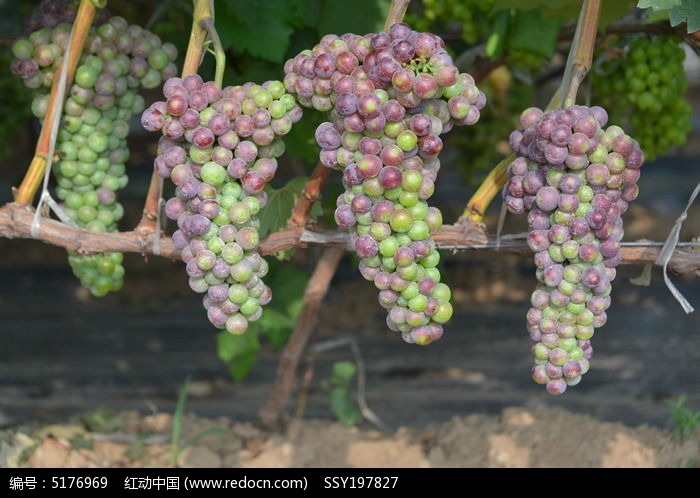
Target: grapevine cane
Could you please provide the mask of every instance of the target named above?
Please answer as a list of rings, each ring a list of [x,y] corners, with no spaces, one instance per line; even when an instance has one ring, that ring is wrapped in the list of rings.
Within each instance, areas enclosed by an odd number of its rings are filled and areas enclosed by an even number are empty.
[[[38,141],[35,149],[35,153],[26,174],[18,188],[13,188],[15,201],[23,206],[31,203],[44,176],[47,160],[47,155],[50,147],[51,129],[56,113],[61,113],[63,108],[63,102],[57,102],[58,79],[59,68],[54,77],[46,113]],[[96,11],[94,3],[90,0],[81,0],[74,25],[73,35],[70,41],[70,59],[68,63],[66,86],[68,87],[75,73],[89,29],[92,23]],[[99,6],[104,6],[102,1]]]
[[[301,195],[293,209],[292,215],[289,221],[289,227],[304,227],[310,216],[311,210],[314,204],[321,194],[321,190],[330,175],[331,170],[320,163],[317,164],[305,185]]]
[[[574,104],[579,86],[590,68],[595,42],[601,5],[601,0],[586,0],[583,4],[567,61],[561,85],[548,104],[547,109],[558,107],[567,107]],[[461,217],[477,223],[482,221],[486,210],[493,199],[500,191],[506,180],[506,169],[515,156],[511,153],[495,167],[484,180],[467,204]]]
[[[0,208],[0,237],[11,239],[19,238],[40,240],[48,244],[84,253],[121,252],[154,254],[151,243],[145,243],[136,231],[114,232],[98,232],[73,228],[53,219],[44,219],[33,237],[31,233],[32,213],[16,203],[8,203]],[[276,232],[260,243],[261,255],[268,255],[300,246],[329,247],[345,247],[347,243],[347,234],[343,232],[316,232],[294,228]],[[456,250],[488,251],[496,248],[496,242],[485,234],[483,227],[458,225],[444,225],[432,235],[439,249]],[[677,247],[668,266],[675,274],[687,274],[700,270],[700,252],[694,249],[700,246],[700,242],[680,242]],[[622,256],[624,264],[653,264],[659,254],[663,242],[622,242]],[[180,251],[175,248],[170,237],[162,237],[160,256],[173,259],[179,258]],[[499,251],[525,255],[532,254],[526,244],[522,243],[500,244]]]

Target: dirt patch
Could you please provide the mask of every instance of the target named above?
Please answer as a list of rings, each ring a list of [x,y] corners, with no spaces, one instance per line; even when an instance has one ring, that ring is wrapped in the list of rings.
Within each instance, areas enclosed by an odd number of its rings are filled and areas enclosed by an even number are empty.
[[[674,439],[670,431],[648,426],[629,427],[618,423],[602,422],[592,417],[552,408],[507,408],[498,416],[474,415],[455,418],[441,425],[421,430],[401,428],[389,435],[368,427],[346,427],[335,422],[320,420],[292,420],[283,432],[267,432],[249,423],[243,423],[224,418],[208,419],[190,415],[183,419],[181,441],[173,446],[171,438],[172,417],[164,413],[143,417],[134,412],[124,412],[110,417],[109,423],[120,430],[109,432],[90,431],[82,424],[54,425],[31,430],[26,427],[4,432],[0,440],[0,465],[10,467],[149,467],[153,466],[267,468],[349,467],[362,468],[400,467],[417,468],[440,467],[493,467],[516,468],[541,467],[623,467],[640,468],[663,467],[697,467],[700,462],[700,431],[681,441]]]

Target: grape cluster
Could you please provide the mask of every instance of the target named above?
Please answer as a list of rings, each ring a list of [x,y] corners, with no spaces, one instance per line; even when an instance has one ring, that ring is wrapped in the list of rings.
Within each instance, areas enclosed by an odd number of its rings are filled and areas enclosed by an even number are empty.
[[[669,151],[672,147],[684,144],[692,127],[691,121],[692,107],[684,97],[688,85],[683,63],[685,54],[676,37],[669,36],[635,37],[627,47],[623,57],[614,57],[612,51],[593,74],[593,85],[596,99],[609,110],[611,119],[628,127],[638,140],[648,160],[652,160],[656,157]]]
[[[623,234],[622,215],[638,194],[637,182],[644,157],[638,143],[617,126],[604,127],[609,117],[602,107],[575,106],[543,112],[536,108],[526,109],[521,116],[522,129],[511,134],[510,143],[517,157],[508,167],[508,180],[503,190],[504,199],[510,213],[527,213],[529,233],[527,239],[528,246],[535,253],[536,275],[539,283],[532,295],[527,320],[535,361],[531,376],[552,394],[561,394],[570,386],[577,385],[588,370],[592,353],[591,340],[595,330],[605,324],[616,267],[621,261],[620,244]]]
[[[200,76],[193,74],[182,79],[175,77],[165,82],[163,92],[166,100],[153,103],[142,115],[142,124],[148,131],[163,131],[154,165],[155,170],[162,178],[170,178],[176,186],[175,193],[165,204],[165,214],[177,223],[178,228],[171,237],[185,262],[190,286],[195,292],[204,293],[203,301],[209,321],[215,326],[234,334],[243,334],[250,324],[262,315],[262,307],[271,300],[271,289],[261,281],[268,271],[267,263],[257,250],[259,242],[259,212],[266,202],[265,184],[273,178],[277,168],[276,158],[284,153],[284,144],[281,138],[289,132],[293,123],[301,119],[302,111],[280,81],[269,81],[261,85],[250,83],[222,88],[213,82],[204,82]]]
[[[424,345],[441,337],[444,323],[451,317],[450,290],[442,281],[437,267],[440,258],[430,234],[442,225],[441,212],[428,204],[440,164],[438,155],[443,145],[440,135],[457,125],[472,125],[478,120],[486,99],[469,74],[459,73],[439,36],[414,31],[406,23],[396,23],[388,31],[362,36],[348,33],[342,36],[327,35],[311,50],[304,51],[285,63],[285,85],[288,91],[295,94],[302,105],[329,112],[329,120],[317,128],[315,138],[321,148],[320,160],[325,166],[343,171],[344,193],[338,197],[335,218],[339,226],[349,229],[354,250],[360,258],[360,271],[365,279],[373,281],[379,291],[379,303],[388,310],[387,323],[390,329],[401,333],[405,341]]]
[[[72,86],[67,91],[61,126],[56,143],[56,150],[60,159],[54,163],[53,170],[57,181],[56,195],[63,203],[66,214],[82,228],[98,231],[116,231],[118,222],[123,215],[123,209],[116,199],[116,191],[127,185],[126,165],[129,155],[126,139],[129,133],[129,119],[144,109],[144,100],[137,92],[140,86],[151,90],[176,72],[173,62],[177,54],[173,44],[162,44],[157,36],[138,26],[130,25],[122,17],[112,17],[98,27],[90,30]],[[49,89],[61,63],[70,34],[71,24],[63,23],[51,28],[43,28],[14,43],[12,68],[35,93],[31,111],[40,119],[44,117],[49,98]],[[75,274],[94,296],[100,296],[122,287],[124,271],[121,253],[85,255],[69,252],[69,262]]]

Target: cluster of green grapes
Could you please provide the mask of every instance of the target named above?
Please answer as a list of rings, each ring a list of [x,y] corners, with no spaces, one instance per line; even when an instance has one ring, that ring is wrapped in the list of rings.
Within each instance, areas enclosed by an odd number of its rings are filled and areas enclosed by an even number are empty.
[[[62,202],[68,216],[81,228],[97,231],[117,231],[117,225],[123,214],[123,207],[116,201],[116,191],[127,185],[126,165],[129,155],[126,139],[129,133],[129,120],[144,109],[144,100],[137,92],[139,87],[151,89],[160,85],[162,81],[174,75],[177,70],[173,62],[178,52],[172,44],[162,44],[157,36],[138,26],[130,25],[122,17],[112,17],[98,27],[91,28],[72,86],[68,88],[56,148],[59,159],[52,167],[57,181],[56,195]],[[11,68],[33,92],[32,113],[42,120],[47,110],[50,88],[62,62],[71,31],[71,24],[60,23],[52,28],[44,27],[15,42],[12,47],[14,58]],[[75,274],[94,296],[101,296],[122,287],[124,271],[121,253],[86,255],[69,252],[69,262]]]
[[[667,36],[635,37],[621,52],[609,51],[604,54],[605,59],[593,73],[592,79],[595,98],[609,110],[611,119],[628,127],[635,135],[649,160],[667,152],[675,146],[684,144],[691,129],[692,105],[683,97],[688,85],[683,65],[685,54],[676,37]]]

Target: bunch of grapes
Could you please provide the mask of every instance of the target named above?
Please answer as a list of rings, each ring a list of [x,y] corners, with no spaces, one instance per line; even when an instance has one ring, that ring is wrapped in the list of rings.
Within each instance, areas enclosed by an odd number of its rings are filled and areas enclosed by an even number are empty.
[[[623,236],[622,215],[638,194],[637,183],[644,157],[638,143],[617,126],[604,127],[609,119],[603,107],[576,106],[544,112],[536,108],[528,108],[521,116],[522,130],[511,133],[510,143],[517,157],[508,167],[508,180],[502,193],[510,213],[527,213],[529,231],[527,242],[535,254],[536,274],[539,283],[532,295],[527,320],[535,361],[531,376],[552,394],[561,394],[570,386],[577,385],[588,370],[592,353],[591,340],[595,330],[605,324],[616,267],[621,262],[620,243]]]
[[[405,341],[424,345],[441,337],[444,323],[451,317],[450,290],[441,280],[437,266],[440,258],[430,234],[442,225],[442,214],[426,202],[434,192],[434,184],[440,165],[438,155],[443,145],[440,136],[455,125],[470,125],[477,122],[486,100],[470,75],[458,71],[438,35],[413,31],[406,23],[396,23],[388,31],[362,36],[351,34],[326,36],[311,50],[306,50],[286,62],[284,83],[289,92],[296,94],[300,103],[329,113],[329,120],[318,127],[315,138],[321,148],[320,159],[325,166],[342,170],[345,192],[338,198],[335,218],[339,226],[349,229],[354,250],[361,259],[360,270],[365,279],[373,281],[379,291],[379,303],[388,310],[387,323],[390,329],[401,332]]]
[[[162,44],[157,36],[138,26],[130,26],[122,17],[112,17],[96,28],[91,28],[72,86],[67,91],[61,125],[56,144],[59,160],[52,166],[57,181],[56,195],[63,202],[66,214],[80,227],[97,231],[116,231],[118,222],[123,215],[123,209],[116,199],[116,191],[127,185],[126,165],[129,155],[126,139],[129,133],[129,119],[144,109],[144,100],[137,92],[139,87],[151,89],[160,85],[163,79],[174,75],[176,68],[173,62],[177,54],[173,44]],[[12,69],[34,93],[32,111],[40,120],[44,117],[54,76],[63,59],[71,28],[71,24],[63,23],[51,28],[43,28],[14,43]],[[100,296],[122,287],[124,271],[121,253],[86,255],[69,252],[69,262],[75,274],[94,296]]]
[[[675,146],[684,144],[691,129],[692,105],[683,97],[688,85],[683,63],[685,54],[677,38],[671,36],[635,37],[624,51],[622,57],[617,57],[618,51],[606,52],[606,58],[593,74],[593,86],[596,99],[609,110],[611,119],[625,125],[637,138],[648,160],[652,160]]]
[[[200,76],[193,74],[182,79],[175,77],[165,82],[163,92],[166,100],[153,103],[142,115],[142,124],[148,131],[162,131],[157,157],[154,163],[155,170],[162,178],[170,178],[176,186],[175,193],[165,204],[165,214],[177,223],[178,229],[172,234],[172,240],[186,264],[190,287],[196,292],[205,294],[203,301],[209,321],[215,326],[234,334],[243,334],[251,322],[260,318],[262,307],[271,301],[271,289],[261,281],[268,271],[267,263],[257,250],[259,242],[259,212],[266,202],[265,184],[273,178],[277,168],[276,158],[285,152],[282,138],[301,117],[302,111],[280,81],[269,81],[261,85],[251,83],[221,88],[214,82],[204,82]]]

